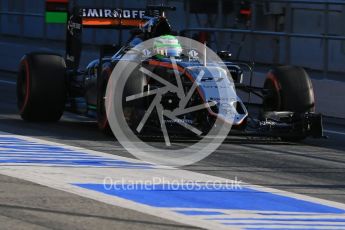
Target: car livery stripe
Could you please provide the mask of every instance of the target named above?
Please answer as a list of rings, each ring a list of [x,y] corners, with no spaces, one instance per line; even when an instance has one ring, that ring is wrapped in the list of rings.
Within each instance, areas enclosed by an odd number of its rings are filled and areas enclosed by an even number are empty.
[[[67,0],[46,0],[45,9],[45,22],[48,23],[65,24],[67,21],[68,13],[67,13],[69,9],[68,10],[69,1]]]
[[[108,27],[114,27],[118,26],[127,27],[135,27],[142,26],[145,22],[140,19],[125,19],[105,18],[83,18],[82,20],[82,24],[86,27],[96,27],[98,26],[103,27],[101,26]]]
[[[46,23],[52,23],[63,24],[67,22],[67,13],[65,12],[47,12],[46,11],[45,16]]]

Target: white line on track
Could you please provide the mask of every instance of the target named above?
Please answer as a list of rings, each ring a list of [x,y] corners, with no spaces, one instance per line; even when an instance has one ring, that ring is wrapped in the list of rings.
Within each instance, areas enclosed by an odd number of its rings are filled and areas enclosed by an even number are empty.
[[[0,80],[0,83],[8,84],[12,85],[16,85],[16,82],[12,81]]]
[[[332,130],[324,130],[325,133],[335,134],[340,135],[345,135],[345,132],[341,132]]]

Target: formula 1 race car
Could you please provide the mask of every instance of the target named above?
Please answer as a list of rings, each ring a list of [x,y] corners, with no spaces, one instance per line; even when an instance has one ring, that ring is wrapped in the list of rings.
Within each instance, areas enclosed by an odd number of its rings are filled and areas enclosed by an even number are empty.
[[[21,59],[17,82],[17,95],[19,111],[22,118],[27,121],[48,122],[58,121],[65,110],[97,119],[100,129],[105,132],[111,132],[105,107],[105,98],[108,82],[112,72],[122,57],[135,45],[150,38],[162,37],[173,34],[171,27],[165,16],[165,11],[175,9],[171,7],[151,6],[146,9],[99,9],[74,7],[69,11],[68,1],[62,1],[52,4],[53,1],[47,1],[47,10],[67,14],[66,58],[55,53],[43,52],[33,52],[27,54]],[[315,113],[315,103],[314,94],[310,78],[303,68],[290,66],[282,66],[271,69],[262,88],[243,84],[244,72],[243,66],[249,67],[249,72],[254,72],[251,66],[229,60],[229,52],[219,52],[233,80],[236,90],[256,95],[263,99],[259,114],[254,117],[248,111],[244,101],[237,99],[236,108],[237,113],[233,122],[233,127],[230,134],[279,137],[285,140],[298,141],[310,136],[316,138],[323,137],[322,118],[320,114]],[[133,30],[131,39],[122,48],[102,47],[100,57],[91,62],[85,69],[81,70],[79,66],[82,44],[81,40],[83,28],[141,28]],[[159,119],[157,113],[147,118],[147,127],[144,132],[156,132],[163,122],[179,135],[190,134],[187,124],[201,130],[200,134],[206,134],[214,124],[214,119],[219,111],[218,104],[214,103],[208,108],[179,117],[177,121],[166,117]],[[196,80],[196,75],[190,67],[195,65],[194,61],[179,53],[175,53],[171,56],[180,57],[176,67],[182,74],[180,79],[186,93],[190,90]],[[155,57],[141,64],[146,68],[167,80],[174,78],[174,69],[170,58],[159,58]],[[143,113],[148,110],[153,99],[147,96],[144,102],[129,103],[131,109],[137,110],[125,115],[129,123],[133,124],[134,131],[142,119]],[[137,89],[136,93],[147,93],[160,87],[160,81],[156,79],[148,80],[148,75],[142,74],[130,83]],[[164,110],[174,110],[180,102],[181,98],[174,92],[167,92],[159,99]],[[198,83],[199,90],[193,94],[187,107],[196,106],[212,100],[206,94],[209,89]],[[50,16],[47,12],[47,22],[60,22],[61,20]]]

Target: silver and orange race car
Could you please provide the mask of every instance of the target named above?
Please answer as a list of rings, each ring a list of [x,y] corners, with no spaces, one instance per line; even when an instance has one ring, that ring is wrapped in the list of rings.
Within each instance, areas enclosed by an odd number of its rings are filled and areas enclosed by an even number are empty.
[[[232,106],[235,112],[232,122],[232,128],[230,134],[252,136],[264,136],[277,137],[291,141],[298,141],[308,137],[323,138],[322,115],[315,113],[315,102],[313,89],[310,78],[303,68],[291,66],[282,66],[273,68],[269,71],[263,87],[255,87],[250,84],[244,84],[245,73],[249,72],[250,79],[254,70],[251,65],[232,61],[228,52],[224,51],[218,53],[223,62],[221,68],[226,68],[226,72],[218,71],[218,78],[210,73],[210,68],[198,61],[197,54],[189,50],[173,54],[174,59],[155,55],[138,63],[151,74],[142,71],[129,79],[124,91],[124,98],[137,94],[148,95],[133,101],[123,101],[123,110],[130,127],[139,135],[161,134],[162,122],[166,126],[168,131],[180,136],[205,135],[215,124],[215,120],[221,116],[222,104]],[[174,35],[165,14],[166,10],[174,10],[174,7],[150,6],[145,9],[108,9],[71,7],[68,1],[60,1],[48,0],[46,18],[48,23],[57,23],[62,22],[66,24],[66,53],[64,57],[53,52],[32,52],[25,55],[20,62],[17,84],[18,105],[21,117],[26,121],[47,122],[54,122],[59,120],[65,111],[84,115],[96,119],[101,130],[108,133],[112,133],[106,111],[106,90],[113,71],[125,55],[136,45],[150,39]],[[87,28],[125,29],[132,28],[130,40],[123,47],[103,46],[99,56],[82,70],[79,65],[82,47],[82,31]],[[248,104],[239,97],[230,102],[216,96],[214,91],[224,79],[230,79],[231,85],[230,90],[241,91],[262,98],[258,113],[249,114]],[[185,110],[185,114],[178,114],[173,118],[162,115],[157,111],[146,115],[154,100],[154,93],[162,87],[162,81],[174,85],[180,82],[185,95],[190,93],[187,103],[177,92],[169,90],[162,93],[159,99],[160,107],[165,111],[175,111],[183,102],[186,108],[200,108],[196,110]],[[198,77],[201,70],[206,73],[200,80]],[[180,78],[176,81],[176,70]],[[143,116],[146,122],[143,126]]]

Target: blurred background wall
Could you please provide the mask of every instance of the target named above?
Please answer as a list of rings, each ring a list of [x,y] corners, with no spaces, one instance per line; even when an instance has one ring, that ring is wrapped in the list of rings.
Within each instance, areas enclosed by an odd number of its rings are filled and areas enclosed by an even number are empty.
[[[284,2],[266,1],[201,0],[87,0],[76,0],[82,6],[105,7],[123,7],[144,8],[148,4],[158,4],[163,3],[177,8],[177,12],[167,12],[175,31],[179,31],[189,28],[214,28],[254,30],[277,32],[296,33],[319,35],[345,36],[345,8],[343,4],[332,4],[331,0],[326,4],[314,4],[310,1],[303,1],[311,3],[293,3],[288,0]],[[237,59],[248,61],[252,60],[264,64],[291,64],[300,65],[315,70],[327,72],[345,72],[345,40],[332,40],[316,38],[298,38],[283,36],[274,36],[260,35],[252,36],[248,34],[211,32],[206,34],[201,34],[197,31],[187,32],[191,36],[197,37],[203,36],[207,38],[209,46],[216,50],[230,50]],[[65,37],[65,29],[63,25],[48,25],[44,23],[44,16],[45,0],[0,0],[0,37],[8,39],[13,38],[17,42],[40,41],[44,42],[55,41],[63,41]],[[84,43],[89,44],[107,44],[118,43],[120,34],[118,30],[99,30],[87,29],[84,34]],[[128,33],[124,32],[121,36],[123,42],[128,38]],[[245,10],[250,10],[250,15],[246,14]],[[323,3],[327,1],[317,1]]]

